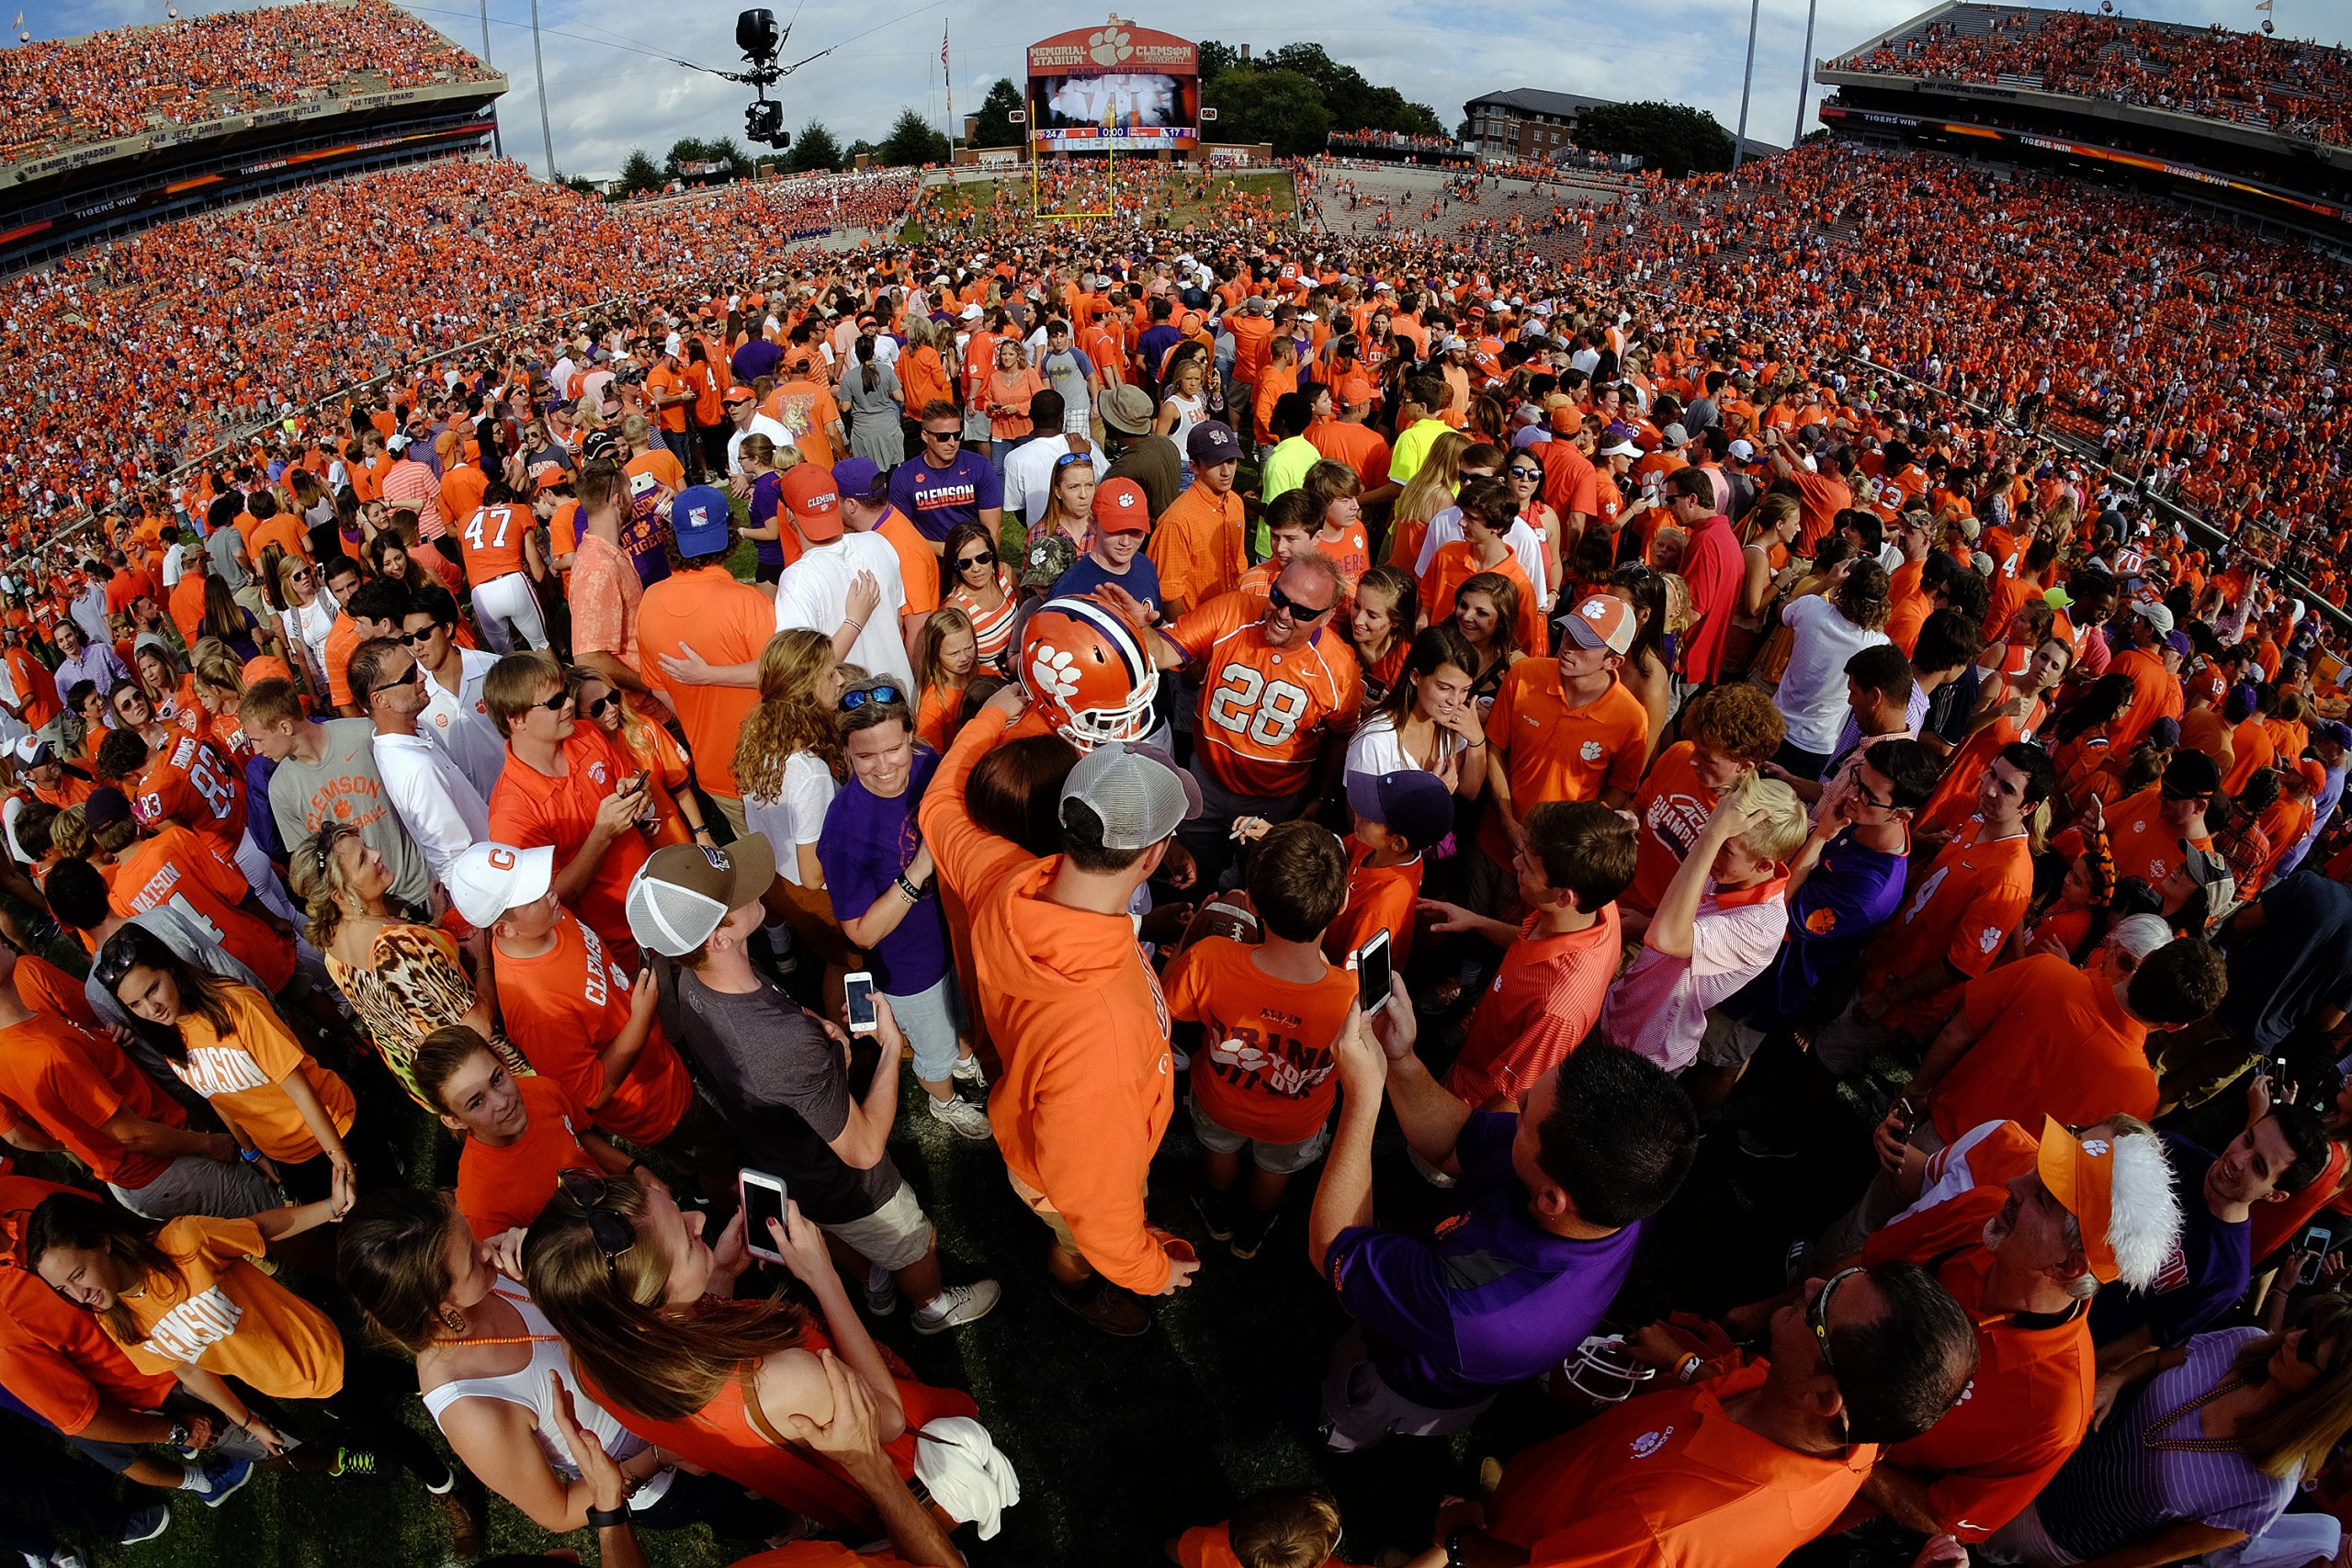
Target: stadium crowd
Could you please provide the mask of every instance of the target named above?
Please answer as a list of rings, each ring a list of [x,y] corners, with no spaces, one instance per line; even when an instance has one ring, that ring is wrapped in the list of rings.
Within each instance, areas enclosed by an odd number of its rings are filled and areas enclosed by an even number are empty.
[[[77,145],[338,96],[478,79],[492,74],[480,61],[388,0],[305,0],[260,11],[223,12],[145,27],[105,30],[62,41],[28,39],[0,53],[0,101],[8,115],[0,163],[16,162]]]
[[[2342,425],[2290,322],[2343,308],[2335,272],[2312,257],[2093,193],[1824,148],[1484,254],[1442,235],[1006,223],[988,238],[773,258],[759,191],[654,210],[678,244],[484,165],[300,193],[307,248],[224,258],[199,220],[22,288],[83,332],[27,363],[20,446],[65,441],[62,403],[133,405],[89,485],[116,505],[70,537],[20,536],[0,610],[0,1131],[25,1168],[0,1179],[0,1392],[67,1441],[0,1505],[0,1542],[53,1562],[70,1537],[149,1540],[271,1468],[328,1482],[401,1470],[478,1552],[485,1489],[550,1533],[594,1527],[605,1562],[641,1562],[638,1533],[705,1523],[762,1568],[961,1564],[1023,1490],[978,1401],[919,1379],[888,1341],[964,1330],[1014,1294],[1067,1308],[1070,1331],[1136,1338],[1204,1273],[1310,1266],[1351,1326],[1290,1381],[1326,1462],[1541,1412],[1487,1474],[1430,1461],[1411,1567],[1837,1561],[2286,1564],[2339,1560],[2352,1351],[2339,1235],[2352,1234],[2352,895],[2340,631],[2251,548],[2190,541],[2132,483],[2161,460],[2283,509],[2339,495]],[[1747,1302],[1666,1245],[1701,1158],[1822,1171],[1835,1201],[1747,1216],[1786,1257]],[[895,1161],[907,1113],[1000,1158],[1029,1240],[966,1268]],[[1290,1486],[1171,1540],[1179,1563],[1312,1568],[1340,1550],[1332,1496]],[[427,358],[163,487],[192,420],[316,396],[373,355]],[[211,281],[201,353],[112,357],[132,299]],[[2042,406],[2113,418],[2109,479],[2040,424]],[[383,1386],[338,1326],[354,1316],[413,1359],[414,1385]],[[453,1191],[413,1167],[430,1127],[456,1151]],[[1664,1266],[1670,1314],[1627,1305],[1628,1280]],[[456,345],[545,316],[488,355]]]
[[[2084,12],[1967,8],[1838,62],[1838,68],[1986,83],[2007,78],[2034,78],[2042,89],[2273,128],[2286,134],[2341,145],[2352,144],[2352,56],[2343,50],[2222,28],[2202,28]]]

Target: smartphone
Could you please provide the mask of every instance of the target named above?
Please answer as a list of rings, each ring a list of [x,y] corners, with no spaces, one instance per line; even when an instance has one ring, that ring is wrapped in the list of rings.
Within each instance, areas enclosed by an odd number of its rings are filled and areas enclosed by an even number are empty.
[[[754,1257],[772,1263],[784,1264],[784,1258],[775,1247],[768,1223],[772,1219],[780,1226],[784,1224],[787,1187],[782,1179],[747,1167],[739,1171],[739,1191],[745,1222],[746,1249]]]
[[[1390,933],[1385,929],[1375,932],[1354,954],[1361,1008],[1366,1015],[1378,1011],[1391,1001]]]
[[[847,1015],[850,1032],[854,1035],[874,1034],[879,1028],[874,996],[874,979],[870,972],[859,971],[846,975],[844,982]]]
[[[2317,1224],[2309,1226],[2297,1242],[2297,1248],[2315,1260],[2325,1257],[2332,1248],[2333,1239],[2332,1233],[2326,1225]]]
[[[630,481],[630,491],[633,497],[645,495],[659,488],[659,479],[650,472],[641,472],[632,476]]]

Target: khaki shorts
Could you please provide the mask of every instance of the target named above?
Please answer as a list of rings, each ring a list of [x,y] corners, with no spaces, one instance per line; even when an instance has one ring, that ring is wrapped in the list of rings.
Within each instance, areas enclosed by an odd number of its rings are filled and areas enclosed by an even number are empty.
[[[929,1255],[933,1240],[933,1229],[910,1187],[902,1180],[893,1195],[871,1214],[845,1224],[820,1224],[820,1228],[851,1247],[873,1265],[893,1272],[915,1266]]]
[[[1008,1168],[1008,1179],[1016,1195],[1051,1231],[1058,1247],[1069,1254],[1080,1255],[1074,1234],[1062,1213],[1049,1202],[1043,1191],[1031,1186]]]
[[[1201,1107],[1197,1097],[1186,1095],[1191,1124],[1203,1145],[1215,1154],[1232,1155],[1250,1147],[1254,1167],[1266,1173],[1285,1176],[1296,1173],[1320,1159],[1328,1148],[1329,1134],[1329,1124],[1303,1141],[1274,1145],[1216,1123]]]

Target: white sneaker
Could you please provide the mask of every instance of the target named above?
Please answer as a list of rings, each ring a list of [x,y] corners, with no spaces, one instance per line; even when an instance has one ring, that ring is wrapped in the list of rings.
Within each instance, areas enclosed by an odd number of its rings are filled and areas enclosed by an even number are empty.
[[[986,1141],[994,1136],[986,1111],[978,1106],[957,1096],[943,1100],[927,1097],[931,1117],[945,1124],[960,1136],[972,1141]]]
[[[940,1294],[912,1315],[912,1325],[918,1334],[933,1335],[947,1329],[978,1321],[993,1310],[1001,1298],[1001,1288],[995,1280],[985,1279],[968,1284],[944,1288]]]
[[[976,1087],[984,1089],[988,1082],[983,1066],[977,1055],[958,1057],[952,1071],[951,1077],[955,1081],[971,1084]]]

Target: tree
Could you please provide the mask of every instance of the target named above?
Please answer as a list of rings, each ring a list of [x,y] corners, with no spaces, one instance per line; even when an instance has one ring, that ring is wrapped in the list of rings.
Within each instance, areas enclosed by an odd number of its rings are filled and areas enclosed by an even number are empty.
[[[1024,140],[1023,128],[1013,123],[1010,116],[1024,107],[1020,90],[1010,78],[1000,77],[990,87],[980,106],[970,144],[975,147],[994,148],[1020,145]]]
[[[1261,66],[1237,66],[1223,73],[1204,90],[1204,102],[1218,110],[1216,128],[1219,140],[1236,142],[1269,142],[1279,156],[1313,155],[1322,151],[1335,121],[1315,83],[1298,72]]]
[[[1633,153],[1644,158],[1645,167],[1677,179],[1691,174],[1729,171],[1736,151],[1733,138],[1711,114],[1687,106],[1653,102],[1597,105],[1583,110],[1574,133],[1577,144],[1590,151],[1612,153]]]
[[[624,194],[632,195],[646,191],[660,190],[667,182],[668,177],[642,149],[633,149],[622,165],[619,177]]]
[[[875,155],[877,162],[886,166],[903,167],[932,164],[946,164],[952,161],[952,146],[946,137],[928,123],[919,110],[904,107]]]
[[[1204,83],[1213,81],[1226,71],[1241,62],[1238,47],[1215,40],[1204,40],[1198,45],[1198,69],[1200,80]]]
[[[1443,127],[1431,107],[1407,100],[1396,87],[1373,85],[1357,68],[1333,61],[1320,45],[1302,42],[1288,43],[1251,61],[1242,61],[1236,47],[1211,39],[1199,46],[1201,81],[1212,85],[1228,73],[1289,73],[1308,81],[1325,112],[1329,129],[1342,132],[1366,129],[1433,136],[1442,136]],[[1228,112],[1224,104],[1204,96],[1220,109],[1219,139],[1238,141],[1268,141],[1268,137],[1238,135],[1225,121]]]
[[[848,160],[833,136],[821,121],[811,120],[795,137],[787,156],[787,168],[797,173],[837,171],[847,166]]]
[[[602,188],[583,176],[569,175],[561,178],[559,183],[581,195],[600,197],[604,194]]]
[[[879,160],[881,150],[875,142],[862,138],[852,142],[844,151],[845,166],[854,164],[855,159],[861,156],[866,157],[870,163]]]

